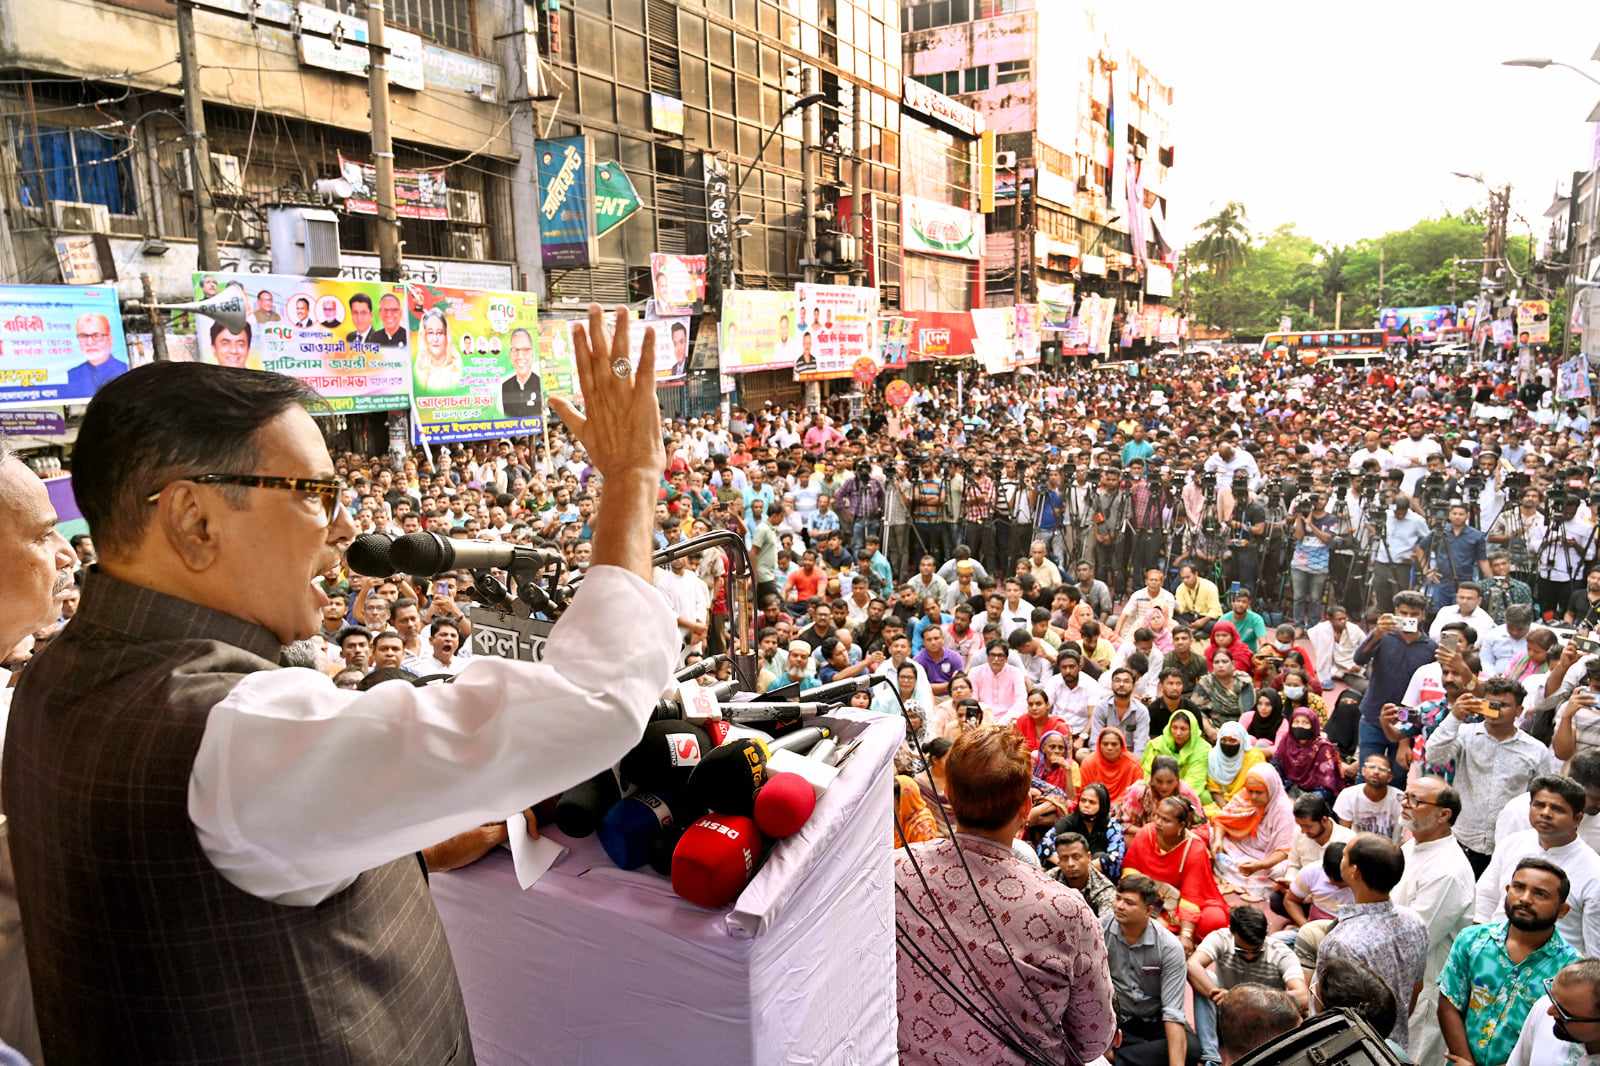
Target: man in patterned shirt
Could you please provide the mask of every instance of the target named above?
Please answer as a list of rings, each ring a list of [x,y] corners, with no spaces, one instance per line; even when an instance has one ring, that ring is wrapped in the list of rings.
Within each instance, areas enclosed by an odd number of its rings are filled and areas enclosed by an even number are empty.
[[[957,1066],[1022,1063],[1012,1044],[1023,1042],[1044,1061],[1089,1061],[1109,1051],[1117,1027],[1105,943],[1097,921],[1081,894],[1018,857],[1011,846],[1030,813],[1030,758],[1022,738],[1003,726],[981,726],[957,739],[946,759],[947,790],[956,821],[956,838],[917,843],[896,853],[896,913],[901,949],[897,954],[898,1049],[901,1066]],[[958,998],[981,1004],[987,996],[998,1000],[998,1009],[974,1018],[957,1005]]]
[[[1532,1004],[1545,992],[1545,983],[1580,956],[1557,929],[1557,923],[1568,911],[1569,878],[1559,867],[1544,859],[1529,857],[1520,861],[1504,894],[1504,920],[1470,927],[1457,936],[1440,977],[1439,1022],[1452,1064],[1463,1066],[1503,1066],[1513,1050]]]
[[[1322,941],[1318,953],[1315,987],[1320,985],[1324,965],[1337,957],[1362,963],[1379,975],[1394,995],[1399,1008],[1388,1037],[1404,1048],[1408,1039],[1408,1015],[1424,979],[1428,947],[1427,925],[1412,911],[1395,907],[1389,896],[1403,875],[1405,862],[1400,845],[1374,834],[1361,834],[1345,848],[1340,870],[1341,879],[1351,888],[1357,901],[1340,908],[1337,922]]]

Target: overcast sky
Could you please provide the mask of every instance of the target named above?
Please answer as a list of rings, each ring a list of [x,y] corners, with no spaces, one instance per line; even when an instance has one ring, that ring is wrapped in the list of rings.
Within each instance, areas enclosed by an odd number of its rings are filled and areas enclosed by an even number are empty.
[[[1483,187],[1450,174],[1460,170],[1513,186],[1512,206],[1545,234],[1544,214],[1558,181],[1565,190],[1574,169],[1588,169],[1594,149],[1594,127],[1583,121],[1600,100],[1600,88],[1570,70],[1505,68],[1501,59],[1538,55],[1570,62],[1600,78],[1600,64],[1590,60],[1600,46],[1600,0],[1516,0],[1511,5],[1474,0],[1348,0],[1341,4],[1248,0],[1103,0],[1098,6],[1113,37],[1126,42],[1175,90],[1174,129],[1177,162],[1169,183],[1173,235],[1186,243],[1193,226],[1230,198],[1244,202],[1256,233],[1288,221],[1318,241],[1343,243],[1408,226],[1418,219],[1485,203]]]

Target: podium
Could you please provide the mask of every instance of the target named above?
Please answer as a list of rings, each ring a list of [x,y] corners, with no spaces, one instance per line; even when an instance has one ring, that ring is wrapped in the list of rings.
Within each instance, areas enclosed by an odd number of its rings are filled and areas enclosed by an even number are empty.
[[[613,866],[594,836],[577,841],[546,831],[570,851],[526,892],[519,890],[509,853],[500,848],[470,867],[431,876],[431,887],[459,973],[479,1066],[878,1066],[896,1061],[894,883],[891,841],[893,755],[904,737],[902,719],[843,709],[825,720],[844,741],[861,740],[802,832],[771,847],[760,871],[731,908],[709,911],[676,897],[667,880],[647,869],[625,872]]]

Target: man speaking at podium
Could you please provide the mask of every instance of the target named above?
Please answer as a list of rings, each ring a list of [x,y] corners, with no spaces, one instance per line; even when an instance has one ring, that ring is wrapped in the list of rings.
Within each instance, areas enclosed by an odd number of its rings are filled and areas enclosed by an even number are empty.
[[[315,670],[277,668],[281,646],[316,633],[325,597],[316,581],[354,534],[324,442],[297,383],[275,374],[196,364],[153,363],[108,383],[88,408],[77,443],[73,488],[101,551],[72,624],[31,664],[14,697],[1,776],[44,1057],[50,1063],[461,1064],[474,1061],[462,998],[446,941],[415,852],[473,826],[505,818],[610,766],[637,741],[678,651],[674,619],[650,582],[652,513],[664,460],[650,339],[635,374],[628,371],[628,320],[619,314],[609,346],[599,307],[574,342],[586,414],[552,400],[604,478],[604,496],[594,528],[592,568],[537,664],[482,657],[444,686],[380,685],[365,693],[339,689]]]

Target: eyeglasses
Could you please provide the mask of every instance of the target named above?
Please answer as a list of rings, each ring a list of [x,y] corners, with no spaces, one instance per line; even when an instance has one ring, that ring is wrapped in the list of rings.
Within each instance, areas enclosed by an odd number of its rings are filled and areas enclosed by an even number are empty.
[[[260,488],[318,495],[323,509],[325,524],[331,524],[342,509],[342,493],[347,486],[342,478],[295,478],[266,475],[211,473],[183,479],[198,484],[231,485],[252,488]],[[145,498],[148,503],[157,503],[161,490],[157,489]]]
[[[1587,1018],[1574,1015],[1567,1011],[1556,998],[1553,993],[1554,978],[1546,978],[1543,983],[1544,992],[1549,1000],[1557,1018],[1565,1024],[1600,1024],[1600,1017]]]
[[[1402,793],[1400,801],[1402,806],[1440,806],[1434,801],[1417,799],[1406,793]]]

